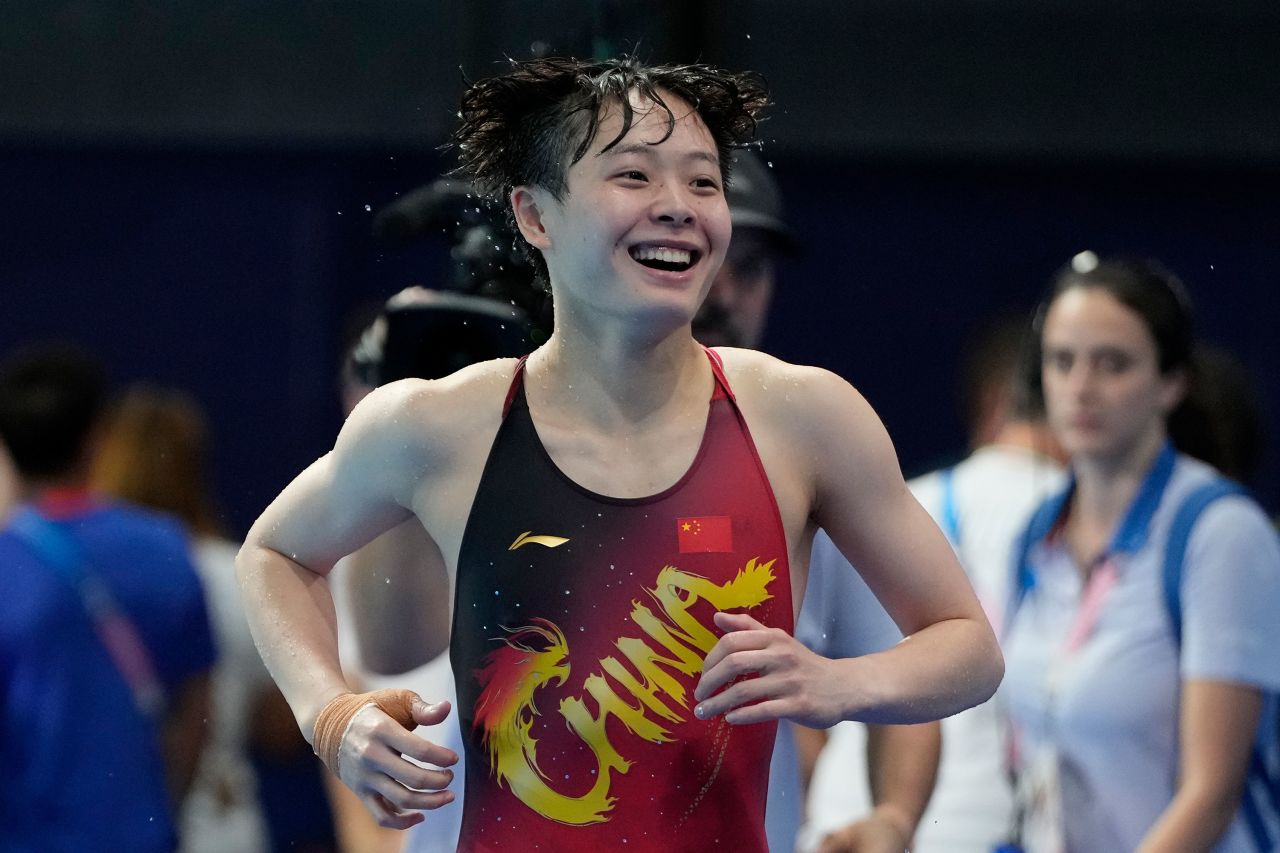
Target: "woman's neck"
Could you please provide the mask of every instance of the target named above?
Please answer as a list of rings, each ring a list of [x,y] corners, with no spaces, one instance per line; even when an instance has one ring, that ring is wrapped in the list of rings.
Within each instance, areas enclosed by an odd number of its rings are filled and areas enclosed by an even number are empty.
[[[567,335],[558,330],[529,358],[527,380],[544,403],[605,426],[612,424],[637,424],[680,399],[682,393],[691,393],[693,398],[705,402],[704,385],[709,384],[710,369],[700,347],[684,329],[684,334],[673,334],[655,344],[605,336]]]
[[[1072,460],[1075,487],[1067,523],[1067,534],[1078,561],[1083,564],[1092,561],[1110,541],[1136,496],[1164,444],[1166,436],[1162,427],[1145,435],[1127,452],[1113,456],[1078,456]]]

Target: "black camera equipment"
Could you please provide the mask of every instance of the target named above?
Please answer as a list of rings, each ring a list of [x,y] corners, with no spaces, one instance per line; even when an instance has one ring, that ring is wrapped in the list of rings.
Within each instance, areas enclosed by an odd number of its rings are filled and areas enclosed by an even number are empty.
[[[515,306],[526,314],[532,347],[541,343],[551,334],[550,295],[534,281],[534,269],[519,249],[504,211],[482,199],[469,183],[453,178],[445,177],[406,194],[379,212],[372,221],[375,238],[392,245],[404,245],[418,240],[443,237],[449,242],[451,267],[441,289],[484,297]]]
[[[449,244],[450,268],[438,288],[408,287],[391,298],[348,354],[346,368],[351,377],[371,387],[407,377],[438,379],[477,361],[525,355],[549,336],[551,327],[549,295],[534,281],[534,268],[521,254],[503,213],[481,199],[467,182],[445,177],[404,195],[375,215],[372,227],[375,238],[388,245],[404,246],[423,240],[444,238]]]
[[[374,387],[403,378],[437,379],[476,362],[503,357],[518,357],[529,352],[527,318],[519,308],[481,296],[413,287],[400,292],[389,300],[379,315],[363,333],[348,355],[347,369],[352,377],[364,385]]]

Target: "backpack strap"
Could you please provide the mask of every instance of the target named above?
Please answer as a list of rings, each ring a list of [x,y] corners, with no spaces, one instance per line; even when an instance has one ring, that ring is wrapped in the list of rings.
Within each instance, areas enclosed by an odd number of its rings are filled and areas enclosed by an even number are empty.
[[[1038,506],[1015,544],[1014,557],[1011,568],[1014,575],[1003,621],[1005,634],[1011,626],[1017,609],[1035,584],[1035,576],[1030,565],[1030,553],[1034,546],[1048,536],[1058,521],[1071,493],[1070,488],[1047,499]]]
[[[1186,551],[1193,528],[1203,511],[1216,500],[1233,495],[1247,496],[1247,492],[1241,485],[1224,478],[1217,478],[1198,487],[1185,497],[1176,511],[1172,521],[1165,549],[1162,577],[1163,590],[1166,608],[1173,630],[1175,640],[1180,646],[1182,624],[1181,587]]]
[[[78,543],[61,525],[44,517],[30,507],[22,506],[15,510],[8,520],[8,528],[43,564],[77,593],[96,634],[132,693],[136,707],[146,717],[157,720],[163,711],[166,701],[165,690],[141,634],[118,601],[108,584],[95,573]]]
[[[1203,512],[1216,500],[1233,495],[1248,496],[1247,489],[1227,478],[1216,478],[1195,489],[1185,497],[1175,513],[1167,540],[1162,573],[1163,595],[1175,641],[1180,647],[1182,635],[1181,586],[1187,547],[1195,524]],[[1260,737],[1255,743],[1241,798],[1241,812],[1256,850],[1268,853],[1276,849],[1276,843],[1263,815],[1266,805],[1273,811],[1280,811],[1280,784],[1275,773],[1270,770],[1265,756],[1269,751],[1264,728],[1275,725],[1276,705],[1274,696],[1264,696],[1263,710],[1259,728]]]

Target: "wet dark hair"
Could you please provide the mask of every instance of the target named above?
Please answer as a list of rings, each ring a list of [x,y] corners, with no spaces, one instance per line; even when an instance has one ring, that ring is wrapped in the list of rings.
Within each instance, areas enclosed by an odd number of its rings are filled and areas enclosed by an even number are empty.
[[[72,473],[81,462],[90,434],[101,418],[107,404],[107,382],[100,364],[85,352],[68,346],[48,345],[21,351],[0,363],[0,441],[4,442],[20,475],[25,478],[57,478]]]
[[[454,140],[462,161],[459,170],[490,203],[505,205],[515,186],[538,186],[560,200],[565,192],[567,168],[583,158],[594,141],[604,110],[616,104],[622,111],[622,129],[603,149],[613,148],[629,133],[636,116],[628,96],[636,92],[667,114],[667,139],[679,118],[665,98],[670,94],[689,104],[699,115],[717,145],[722,179],[728,182],[732,151],[751,142],[769,98],[763,78],[753,73],[734,73],[699,64],[645,66],[632,56],[608,61],[585,61],[569,58],[547,58],[515,63],[507,73],[475,82],[463,94]],[[522,240],[510,210],[506,211],[517,240],[534,265],[539,279],[546,284],[547,270],[541,255]]]
[[[1101,260],[1080,270],[1070,265],[1055,277],[1048,297],[1037,312],[1036,321],[1037,338],[1042,336],[1044,319],[1053,302],[1066,291],[1078,288],[1101,289],[1133,311],[1143,320],[1155,343],[1160,371],[1166,374],[1175,369],[1191,367],[1195,338],[1190,302],[1185,286],[1175,274],[1156,261],[1124,257]]]

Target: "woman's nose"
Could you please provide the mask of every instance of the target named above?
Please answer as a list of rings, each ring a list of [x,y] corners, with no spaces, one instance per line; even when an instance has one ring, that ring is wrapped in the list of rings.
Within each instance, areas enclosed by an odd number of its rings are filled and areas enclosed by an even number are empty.
[[[658,187],[653,209],[655,218],[663,222],[685,225],[692,224],[695,220],[695,209],[686,192],[679,187],[671,183],[665,183]]]

